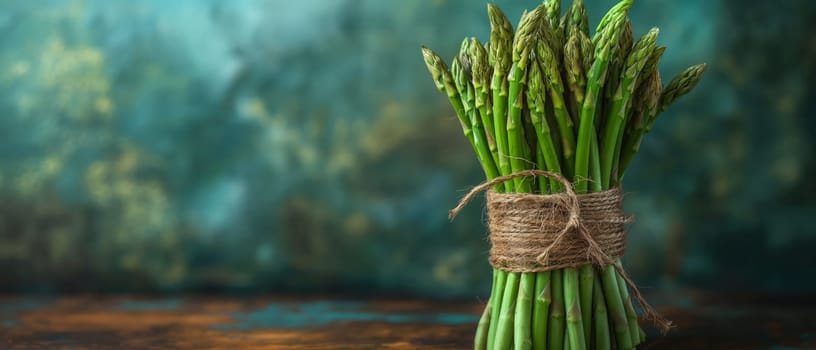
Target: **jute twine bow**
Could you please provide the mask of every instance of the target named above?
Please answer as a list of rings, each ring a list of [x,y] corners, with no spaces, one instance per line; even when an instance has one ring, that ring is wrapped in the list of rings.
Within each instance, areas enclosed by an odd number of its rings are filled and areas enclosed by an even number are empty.
[[[499,269],[511,272],[536,272],[592,264],[601,267],[612,266],[626,283],[632,294],[643,310],[645,318],[652,320],[656,327],[666,334],[673,324],[661,316],[644,298],[635,284],[623,268],[615,260],[622,255],[625,238],[622,226],[629,219],[622,216],[620,206],[622,196],[619,188],[596,193],[578,195],[569,181],[560,174],[541,170],[527,170],[504,176],[498,177],[475,187],[448,214],[452,220],[476,195],[496,185],[522,177],[542,176],[553,179],[564,185],[564,192],[549,195],[488,193],[488,207],[490,211],[500,211],[500,213],[490,212],[491,221],[498,217],[512,217],[512,220],[497,220],[498,224],[491,222],[491,239],[495,248],[498,242],[527,246],[516,251],[518,255],[524,255],[529,252],[530,247],[541,249],[540,253],[532,255],[533,262],[526,256],[504,258],[501,253],[513,254],[515,250],[511,248],[491,249],[491,264]],[[607,223],[618,224],[619,228],[603,229],[596,224],[592,233],[585,223],[588,218],[582,217],[581,210],[582,198],[585,202],[614,201],[618,210],[595,210],[592,214],[605,216],[602,221]],[[584,241],[577,249],[581,249],[582,258],[575,259],[578,255],[574,251],[559,255],[562,259],[550,259],[565,249],[575,250],[579,241]],[[530,211],[531,205],[524,201],[538,201],[547,205],[539,204],[535,211]],[[553,230],[551,225],[563,223],[563,228]],[[494,236],[494,231],[502,233],[501,242]],[[532,241],[533,244],[525,244],[524,240]],[[596,240],[601,236],[603,245]],[[515,204],[524,208],[513,208]],[[498,206],[494,203],[503,200]],[[598,221],[596,217],[589,221]],[[571,234],[579,236],[577,240]],[[542,241],[546,244],[541,248]]]

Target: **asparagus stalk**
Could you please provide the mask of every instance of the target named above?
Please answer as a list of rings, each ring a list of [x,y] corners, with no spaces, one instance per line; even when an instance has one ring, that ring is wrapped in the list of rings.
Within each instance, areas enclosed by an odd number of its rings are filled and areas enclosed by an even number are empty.
[[[548,322],[548,338],[549,344],[548,349],[553,350],[562,348],[564,343],[565,321],[564,291],[562,287],[563,274],[562,270],[555,270],[551,272],[552,303],[550,307],[550,319]]]
[[[561,0],[546,0],[543,4],[546,10],[546,16],[548,20],[554,28],[557,23],[558,23],[561,16]]]
[[[489,64],[493,67],[493,72],[490,85],[493,104],[494,131],[498,156],[498,169],[504,176],[511,173],[508,155],[508,144],[506,132],[506,113],[508,90],[507,74],[512,64],[512,44],[514,32],[511,24],[502,11],[496,5],[488,4],[488,16],[491,28],[490,43],[487,48]],[[508,278],[508,273],[498,269],[493,269],[497,277],[491,299],[494,311],[491,315],[491,325],[488,336],[488,344],[493,345],[498,344],[498,332],[501,322],[500,316],[505,314],[509,311],[504,309],[505,303],[503,292]],[[504,191],[509,192],[514,191],[513,182],[504,182]],[[506,339],[508,330],[504,330],[502,336]]]
[[[519,273],[508,273],[506,282],[503,291],[501,310],[501,314],[498,321],[498,326],[493,349],[509,349],[512,343],[514,333],[512,331],[518,291],[520,275]]]
[[[535,296],[536,298],[533,311],[532,329],[533,337],[533,350],[543,350],[547,349],[548,322],[550,305],[552,302],[552,295],[551,280],[552,272],[541,272],[536,274],[536,285]]]
[[[511,169],[515,172],[527,169],[529,162],[525,162],[523,151],[526,144],[524,131],[520,130],[521,124],[521,114],[524,108],[523,102],[527,71],[531,61],[529,60],[535,39],[536,31],[544,17],[543,7],[538,7],[529,13],[525,14],[520,21],[514,42],[512,60],[513,62],[509,79],[509,101],[511,105],[507,125],[508,140],[511,158]],[[528,348],[532,346],[531,328],[530,320],[532,308],[532,301],[529,297],[518,303],[516,311],[517,319],[521,321],[515,324],[515,342],[516,349]],[[522,289],[528,297],[532,294],[536,277],[536,273],[522,273],[521,278]],[[531,192],[530,184],[520,177],[515,184],[516,192]]]
[[[581,49],[581,53],[583,57],[584,70],[587,75],[591,68],[594,63],[595,56],[594,55],[595,51],[595,47],[591,39],[585,34],[581,33],[578,36]]]
[[[563,272],[564,280],[564,301],[566,308],[566,318],[570,349],[577,350],[582,350],[586,348],[584,329],[582,318],[579,289],[579,277],[578,270],[574,268],[565,268]]]
[[[490,152],[478,112],[475,107],[474,98],[474,90],[472,86],[469,72],[466,69],[466,65],[462,63],[462,56],[458,56],[453,59],[451,69],[457,89],[462,97],[462,101],[466,115],[468,115],[473,136],[473,145],[476,150],[477,156],[483,166],[488,179],[494,178],[498,176],[498,171],[493,163],[492,156]]]
[[[631,123],[627,121],[624,125],[620,129],[618,135],[616,144],[614,148],[614,153],[612,163],[612,174],[610,182],[610,187],[617,186],[622,175],[622,169],[620,166],[621,155],[624,141],[624,136],[628,127]],[[655,47],[647,59],[639,74],[633,91],[636,92],[644,82],[646,78],[652,70],[656,70],[657,63],[666,47]],[[632,114],[631,111],[632,107],[631,105],[632,101],[630,99],[630,105],[627,107],[626,118],[628,120]],[[654,68],[650,66],[654,64]]]
[[[657,46],[652,53],[642,69],[642,73],[644,76],[648,76],[652,73],[658,70],[658,65],[664,54],[666,50],[666,46]],[[645,80],[640,80],[638,83],[638,90],[645,84]]]
[[[658,115],[664,111],[673,103],[678,99],[689,92],[699,83],[706,68],[706,64],[701,64],[690,67],[673,79],[661,92],[654,86],[655,82],[653,80],[650,85],[652,96],[650,107],[654,107],[654,93],[660,94],[660,98],[656,105],[656,109],[649,109],[644,112],[644,125],[633,133],[631,140],[626,145],[621,157],[620,172],[622,174],[628,166],[634,154],[639,150],[639,146],[644,134],[650,132]],[[656,74],[651,79],[656,80],[658,85],[660,77]]]
[[[539,150],[538,154],[542,155],[544,169],[557,173],[561,172],[559,157],[551,136],[548,123],[544,116],[546,110],[545,103],[547,94],[545,84],[538,62],[534,62],[530,65],[527,95],[529,111],[537,137]],[[551,272],[541,272],[536,274],[536,300],[534,305],[532,327],[534,349],[547,349],[547,326],[549,306],[552,300],[551,291]],[[550,178],[550,187],[553,192],[558,192],[562,190],[562,185]]]
[[[610,49],[623,23],[625,13],[618,13],[610,30],[600,34],[601,38],[596,45],[596,57],[592,66],[587,75],[587,91],[581,113],[578,138],[575,159],[574,185],[577,193],[587,193],[587,179],[589,167],[590,141],[594,127],[594,120],[599,97],[602,88],[605,81]]]
[[[524,149],[526,145],[525,137],[522,127],[522,113],[524,106],[524,89],[531,50],[535,42],[535,28],[543,13],[540,7],[522,17],[513,45],[512,64],[508,80],[509,84],[509,94],[508,98],[509,110],[509,115],[507,119],[507,131],[511,169],[514,173],[528,169],[531,160],[524,158]],[[531,192],[530,183],[524,178],[515,178],[514,183],[516,191],[526,193]]]
[[[601,288],[600,276],[597,275],[593,291],[594,302],[595,340],[594,349],[599,350],[612,350],[611,334],[609,332],[608,318],[605,301],[604,294]]]
[[[610,54],[611,59],[609,65],[605,86],[603,90],[604,96],[601,100],[601,113],[596,119],[595,124],[597,130],[603,130],[604,126],[607,121],[607,117],[612,109],[612,102],[620,82],[621,73],[628,55],[632,48],[633,40],[633,35],[630,21],[626,19],[623,29],[618,38],[617,45],[614,45]]]
[[[672,80],[665,88],[661,96],[659,112],[662,113],[672,104],[678,99],[689,92],[699,83],[706,68],[706,64],[699,64],[688,68]],[[648,124],[647,130],[650,129],[654,122],[653,117]]]
[[[593,265],[588,264],[581,267],[580,272],[580,290],[582,318],[584,325],[584,331],[587,341],[591,338],[590,332],[592,324],[592,297],[595,281],[595,269]],[[600,181],[600,168],[599,155],[596,133],[593,126],[590,149],[590,177],[592,180],[589,185],[591,191],[596,192],[601,190]]]
[[[546,109],[545,105],[546,97],[546,89],[539,64],[537,62],[530,65],[529,77],[528,82],[527,99],[529,111],[538,141],[539,153],[542,154],[545,161],[542,168],[555,173],[561,173],[561,167],[557,151],[552,139],[549,126],[544,116]],[[556,179],[550,179],[550,187],[553,192],[561,192],[562,186]]]
[[[480,319],[474,339],[474,350],[487,350],[488,346],[487,342],[489,325],[490,321],[491,305],[489,300]]]
[[[538,186],[538,194],[546,194],[550,193],[550,185],[553,180],[551,178],[548,183],[547,179],[541,179],[535,182]],[[539,149],[535,152],[536,154],[536,169],[546,169],[546,162],[545,157],[543,152]],[[533,124],[532,128],[536,129],[540,127],[534,126],[535,122],[531,120],[534,117],[530,116],[532,125]],[[532,139],[537,141],[537,136]],[[534,147],[539,148],[537,143]],[[538,132],[534,130],[534,132]]]
[[[531,118],[533,122],[538,141],[539,153],[543,155],[545,162],[546,169],[552,172],[561,173],[561,168],[559,158],[551,136],[548,123],[544,116],[545,111],[546,89],[538,62],[533,62],[530,66],[530,71],[528,93],[528,103]],[[547,327],[548,311],[551,300],[551,290],[550,286],[552,277],[551,272],[537,273],[536,289],[537,301],[534,308],[533,331],[534,345],[536,349],[547,349]],[[550,178],[550,185],[554,193],[562,190],[562,185]]]
[[[574,172],[571,166],[574,162],[576,145],[573,120],[570,116],[563,98],[564,94],[564,86],[562,82],[559,67],[560,60],[552,48],[543,41],[539,41],[536,46],[536,51],[539,64],[542,71],[547,80],[550,94],[550,100],[554,113],[554,117],[559,129],[560,138],[564,161],[564,166],[562,169],[565,176],[569,176]]]
[[[656,114],[658,106],[660,94],[662,93],[662,85],[658,69],[658,64],[666,50],[666,46],[658,46],[652,53],[643,68],[640,75],[643,77],[638,79],[636,91],[633,98],[630,116],[624,131],[623,143],[620,147],[620,152],[619,159],[616,166],[618,178],[613,180],[613,186],[618,184],[632,156],[636,153],[642,139],[646,125],[646,119],[651,112],[646,112],[647,107]]]
[[[488,15],[490,22],[491,30],[488,54],[489,63],[493,66],[493,73],[491,83],[492,99],[493,103],[494,133],[496,140],[499,162],[498,166],[503,176],[512,173],[508,157],[509,149],[506,127],[507,119],[508,85],[507,76],[512,65],[513,28],[506,16],[497,6],[488,3]],[[505,191],[513,191],[513,182],[505,182]]]
[[[583,55],[581,51],[581,45],[579,36],[583,34],[575,30],[569,36],[564,51],[563,65],[565,70],[565,79],[571,92],[570,98],[572,115],[578,115],[580,112],[580,108],[583,104],[586,87],[586,73],[583,62]]]
[[[622,0],[612,7],[602,18],[597,27],[594,35],[592,39],[594,47],[598,47],[599,41],[607,40],[602,37],[607,33],[609,26],[616,26],[620,16],[622,15],[626,15],[633,4],[635,0]]]
[[[588,264],[581,267],[579,274],[580,282],[579,286],[581,309],[581,320],[583,321],[584,341],[590,339],[591,326],[592,296],[593,291],[595,270],[593,265]],[[593,127],[590,148],[590,170],[592,182],[590,184],[592,191],[600,191],[600,170],[598,146],[594,128]],[[585,345],[572,341],[573,346],[580,346]]]
[[[423,58],[428,69],[438,90],[446,94],[450,102],[453,107],[462,127],[464,134],[471,144],[474,144],[472,131],[469,119],[462,104],[460,97],[453,78],[443,59],[431,50],[423,46],[422,49]]]
[[[495,139],[495,129],[493,119],[493,112],[489,92],[492,69],[488,61],[488,55],[486,50],[477,38],[470,38],[469,55],[471,59],[472,79],[472,84],[475,92],[474,99],[476,109],[479,111],[490,151],[495,164],[499,164],[498,150]]]
[[[623,65],[624,65],[633,49],[634,41],[634,35],[632,26],[631,21],[627,18],[624,25],[623,29],[617,42],[618,43],[615,61],[620,65],[619,69],[623,69]]]
[[[495,345],[500,321],[500,316],[506,311],[502,309],[503,305],[503,296],[507,278],[509,273],[498,269],[494,269],[494,284],[492,288],[490,301],[493,312],[491,313],[490,326],[488,330],[488,347]]]
[[[582,0],[574,0],[570,7],[568,9],[564,17],[563,25],[565,30],[565,36],[569,37],[578,33],[579,32],[587,36],[589,35],[589,20],[586,8]]]
[[[606,300],[608,313],[610,312],[609,316],[612,321],[618,348],[621,349],[631,349],[634,345],[631,341],[631,337],[629,334],[628,321],[621,297],[620,291],[617,284],[617,271],[611,266],[605,266],[602,273],[602,278],[604,290],[604,295]]]
[[[566,38],[562,27],[560,26],[558,21],[543,20],[539,25],[539,34],[540,38],[549,48],[552,52],[554,57],[558,60],[563,56],[563,49],[565,44]],[[560,66],[555,66],[554,68],[560,71]]]
[[[636,94],[632,116],[632,120],[627,127],[629,134],[626,138],[622,147],[621,158],[619,165],[619,175],[623,175],[632,158],[638,151],[642,140],[646,132],[647,125],[652,115],[656,115],[658,111],[660,98],[663,88],[659,71],[655,68],[644,81],[640,86]]]
[[[515,316],[516,316],[514,324],[515,329],[514,336],[514,348],[517,350],[527,350],[532,348],[533,342],[531,332],[531,320],[533,308],[533,298],[536,280],[535,273],[524,273],[522,277],[518,291],[518,296]],[[531,276],[526,278],[526,276]]]
[[[588,264],[581,267],[579,271],[579,287],[581,311],[581,317],[583,324],[584,337],[588,343],[591,337],[592,323],[592,296],[594,287],[595,273],[594,265]]]
[[[522,121],[523,133],[525,142],[522,149],[524,151],[523,155],[523,159],[526,159],[530,161],[528,165],[529,169],[535,169],[539,157],[538,154],[538,147],[536,134],[529,111],[526,100],[526,90],[521,94],[525,95],[522,97],[525,101],[522,107]],[[533,189],[537,188],[539,182],[546,182],[546,178],[531,177],[530,179]]]
[[[595,130],[593,127],[592,136],[590,139],[591,143],[590,148],[590,177],[589,190],[592,192],[596,192],[600,191],[604,189],[601,185],[601,170],[599,148]]]
[[[601,167],[601,181],[603,188],[609,188],[610,180],[617,177],[613,172],[613,164],[616,158],[614,153],[619,153],[620,141],[631,101],[640,72],[653,52],[659,31],[655,27],[638,41],[628,58],[618,86],[614,95],[604,131],[602,144]]]

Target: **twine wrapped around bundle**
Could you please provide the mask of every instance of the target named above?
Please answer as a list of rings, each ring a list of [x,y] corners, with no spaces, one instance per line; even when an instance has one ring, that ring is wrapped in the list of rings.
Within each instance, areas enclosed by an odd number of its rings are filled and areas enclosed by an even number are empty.
[[[580,234],[561,233],[568,226],[570,218],[569,206],[571,198],[565,193],[542,195],[523,193],[500,193],[490,190],[487,194],[487,204],[491,244],[490,264],[496,268],[511,272],[540,272],[572,267],[578,267],[592,263],[605,263],[602,256],[591,256],[597,252],[614,259],[621,257],[625,249],[625,232],[624,225],[629,219],[623,215],[622,202],[622,193],[619,187],[605,191],[578,196],[580,211],[579,218],[591,240]],[[597,250],[590,250],[588,246],[593,242],[598,244]],[[575,230],[572,225],[569,230]]]
[[[488,190],[487,201],[491,245],[490,262],[494,268],[510,272],[540,272],[593,264],[601,268],[611,265],[623,279],[644,311],[644,317],[649,318],[664,332],[671,328],[671,322],[663,318],[645,300],[625,270],[614,261],[623,256],[625,248],[625,224],[631,219],[624,215],[622,207],[623,195],[619,187],[599,192],[577,195],[569,181],[559,174],[541,170],[528,170],[496,178],[473,188],[448,215],[452,219],[480,192]],[[490,190],[492,186],[525,176],[542,176],[554,179],[563,184],[565,191],[561,193],[542,195],[523,193],[500,193]]]

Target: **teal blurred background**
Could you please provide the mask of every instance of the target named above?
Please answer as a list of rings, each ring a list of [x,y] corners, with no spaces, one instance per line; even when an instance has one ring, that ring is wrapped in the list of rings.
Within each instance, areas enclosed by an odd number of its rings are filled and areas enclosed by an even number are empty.
[[[491,277],[481,210],[474,204],[452,224],[445,215],[467,188],[481,182],[478,164],[445,98],[436,91],[418,52],[422,43],[451,58],[465,36],[489,37],[485,5],[482,1],[272,0],[216,1],[0,0],[0,292],[294,292],[416,295],[471,298],[487,295]],[[691,64],[706,62],[710,67],[699,88],[665,113],[635,159],[625,180],[627,210],[637,218],[630,230],[626,266],[645,289],[686,287],[800,293],[816,291],[812,270],[816,245],[816,119],[816,2],[805,0],[692,0],[680,1],[638,0],[631,13],[636,36],[657,25],[662,29],[659,43],[669,47],[660,71],[666,80]],[[537,1],[496,1],[514,21]],[[596,23],[613,1],[587,0],[592,23]]]

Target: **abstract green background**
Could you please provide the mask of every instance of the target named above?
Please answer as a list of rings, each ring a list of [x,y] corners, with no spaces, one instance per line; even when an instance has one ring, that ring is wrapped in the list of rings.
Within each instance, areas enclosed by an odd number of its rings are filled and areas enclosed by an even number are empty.
[[[199,1],[0,0],[0,292],[287,292],[416,295],[469,298],[487,295],[490,282],[484,214],[474,204],[452,224],[445,215],[465,190],[481,181],[479,167],[445,98],[436,91],[418,52],[422,43],[451,58],[464,36],[488,37],[485,3],[477,1],[277,0]],[[707,62],[709,69],[699,88],[662,116],[625,177],[626,209],[637,218],[630,228],[625,265],[645,289],[687,287],[798,293],[816,290],[812,272],[816,242],[816,119],[816,26],[816,2],[805,0],[694,0],[680,1],[637,0],[631,14],[636,36],[657,25],[661,28],[660,44],[669,46],[660,73],[669,78],[691,64]],[[496,1],[513,21],[536,1]],[[596,23],[613,1],[587,0],[592,23]]]

